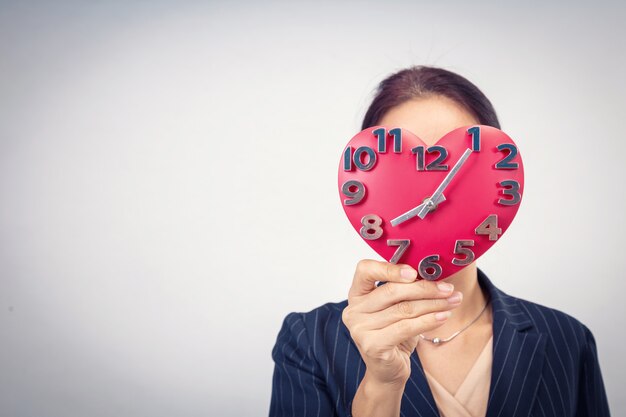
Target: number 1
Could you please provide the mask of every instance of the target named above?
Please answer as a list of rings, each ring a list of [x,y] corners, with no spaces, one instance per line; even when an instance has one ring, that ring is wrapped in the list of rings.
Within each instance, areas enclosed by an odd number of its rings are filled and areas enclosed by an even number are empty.
[[[476,152],[480,151],[480,128],[479,126],[475,126],[473,127],[468,129],[467,132],[468,133],[472,135],[472,151]]]

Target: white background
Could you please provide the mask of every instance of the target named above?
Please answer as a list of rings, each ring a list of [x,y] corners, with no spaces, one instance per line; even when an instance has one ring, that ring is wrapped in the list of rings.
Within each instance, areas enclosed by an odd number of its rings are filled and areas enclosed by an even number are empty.
[[[267,416],[273,367],[270,353],[285,314],[345,299],[356,262],[362,258],[381,259],[354,233],[341,208],[335,180],[343,146],[357,131],[376,84],[390,73],[413,64],[437,65],[455,71],[477,84],[495,105],[504,131],[517,141],[525,163],[526,191],[519,213],[504,238],[478,262],[495,284],[507,293],[565,311],[585,323],[594,333],[613,415],[626,415],[624,350],[626,201],[624,187],[626,81],[624,6],[604,2],[538,4],[465,2],[202,2],[30,2],[1,0],[0,5],[0,416]]]

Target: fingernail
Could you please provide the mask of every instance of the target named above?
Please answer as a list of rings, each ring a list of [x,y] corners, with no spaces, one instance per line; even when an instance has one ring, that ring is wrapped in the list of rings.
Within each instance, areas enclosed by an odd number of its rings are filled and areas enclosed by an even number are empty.
[[[440,321],[447,319],[451,314],[451,312],[449,311],[442,311],[444,312],[439,312],[435,313],[435,318]]]
[[[415,279],[417,276],[417,271],[414,269],[405,267],[400,270],[400,274],[402,278],[407,279]]]
[[[444,282],[440,282],[442,283],[437,283],[437,286],[440,291],[445,292],[451,292],[454,288],[454,286],[452,284]]]
[[[455,304],[461,302],[462,298],[462,293],[460,292],[456,292],[451,296],[447,298],[448,302],[452,304]]]

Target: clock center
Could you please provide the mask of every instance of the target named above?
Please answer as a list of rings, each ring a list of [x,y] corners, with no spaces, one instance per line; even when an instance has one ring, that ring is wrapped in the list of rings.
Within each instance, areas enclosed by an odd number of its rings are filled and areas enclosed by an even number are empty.
[[[437,204],[432,200],[430,196],[428,197],[427,197],[421,202],[424,203],[425,203],[427,208],[428,208],[429,212],[435,211],[437,208],[438,204]]]

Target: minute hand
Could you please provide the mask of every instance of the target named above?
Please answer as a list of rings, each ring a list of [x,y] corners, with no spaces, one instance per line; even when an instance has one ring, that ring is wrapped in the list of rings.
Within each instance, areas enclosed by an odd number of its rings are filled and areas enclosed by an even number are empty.
[[[437,202],[449,184],[465,162],[469,156],[472,152],[472,148],[468,148],[457,162],[449,172],[430,198],[428,199],[433,202]],[[425,205],[418,213],[418,217],[422,219],[427,215],[430,210],[429,205]]]

